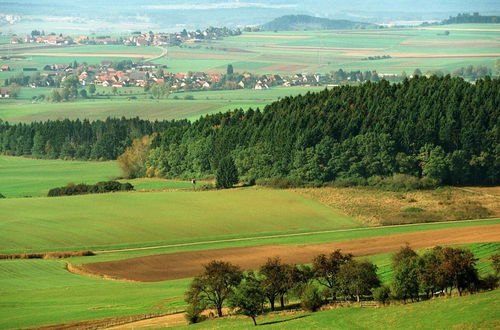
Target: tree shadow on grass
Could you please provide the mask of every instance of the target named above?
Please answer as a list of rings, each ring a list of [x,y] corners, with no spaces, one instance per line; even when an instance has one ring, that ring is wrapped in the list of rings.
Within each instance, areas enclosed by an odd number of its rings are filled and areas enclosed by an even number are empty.
[[[299,315],[301,316],[297,316],[281,320],[265,322],[264,323],[260,323],[259,326],[271,325],[275,324],[282,323],[294,320],[300,319],[311,316],[309,315]]]

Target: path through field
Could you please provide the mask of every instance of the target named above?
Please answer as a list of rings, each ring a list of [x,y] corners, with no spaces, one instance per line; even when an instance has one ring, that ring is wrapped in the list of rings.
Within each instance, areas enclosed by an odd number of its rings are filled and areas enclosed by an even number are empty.
[[[365,256],[393,252],[408,243],[415,249],[429,248],[438,245],[463,244],[486,242],[497,242],[500,236],[500,225],[490,225],[443,229],[375,237],[322,244],[294,246],[273,245],[194,251],[157,255],[114,261],[87,264],[79,266],[83,271],[108,277],[135,281],[150,282],[169,280],[193,277],[201,273],[204,265],[214,259],[228,261],[238,265],[245,270],[251,270],[256,269],[270,257],[279,256],[285,263],[303,264],[311,261],[313,257],[321,253],[329,253],[336,249],[340,249],[358,256]]]

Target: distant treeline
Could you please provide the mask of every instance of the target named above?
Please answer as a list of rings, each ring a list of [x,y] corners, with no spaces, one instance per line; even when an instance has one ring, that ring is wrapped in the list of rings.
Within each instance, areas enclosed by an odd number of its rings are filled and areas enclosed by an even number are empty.
[[[408,181],[410,175],[416,186],[425,187],[440,183],[460,185],[471,184],[500,184],[500,80],[487,78],[472,84],[460,78],[441,77],[416,77],[398,84],[391,84],[384,80],[378,83],[368,82],[359,86],[344,86],[296,97],[288,97],[266,107],[263,111],[250,109],[209,115],[189,125],[171,127],[153,139],[147,159],[143,165],[133,167],[149,175],[192,178],[213,175],[217,170],[220,160],[229,155],[233,158],[241,179],[250,181],[268,179],[284,182],[318,184],[336,182],[344,185],[361,184],[376,184],[396,175],[395,181]],[[384,182],[389,185],[398,182]]]
[[[485,16],[481,15],[477,12],[476,12],[472,14],[466,13],[461,13],[459,14],[455,17],[451,17],[451,16],[447,19],[442,21],[442,24],[452,24],[475,23],[500,23],[500,16]]]
[[[109,160],[117,158],[134,139],[157,132],[163,131],[169,127],[186,125],[185,121],[170,122],[166,121],[149,121],[136,118],[130,119],[120,118],[122,119],[108,119],[104,121],[72,120],[63,120],[29,123],[10,124],[0,120],[0,153],[5,155],[24,156],[32,156],[36,158],[45,158]]]
[[[79,184],[69,184],[63,187],[54,188],[49,190],[48,197],[65,196],[79,195],[86,194],[92,194],[112,192],[121,191],[129,191],[134,189],[133,185],[129,183],[122,183],[115,181],[105,181],[96,183],[95,185]]]

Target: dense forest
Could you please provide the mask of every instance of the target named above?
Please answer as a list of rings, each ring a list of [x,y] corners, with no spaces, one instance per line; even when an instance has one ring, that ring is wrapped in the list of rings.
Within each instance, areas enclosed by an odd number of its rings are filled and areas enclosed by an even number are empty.
[[[303,96],[289,97],[268,106],[263,111],[248,109],[207,116],[186,127],[171,127],[153,140],[145,168],[148,172],[170,177],[198,177],[215,173],[222,158],[231,155],[242,179],[285,178],[299,182],[320,183],[343,180],[351,181],[376,180],[396,174],[403,174],[449,184],[499,184],[500,177],[500,80],[487,78],[472,84],[462,79],[448,77],[419,77],[392,85],[386,81],[376,83],[368,82],[360,86],[345,86]]]
[[[480,79],[474,84],[450,76],[425,78],[419,76],[395,85],[383,80],[376,83],[368,82],[359,86],[343,86],[301,96],[285,98],[266,107],[263,111],[251,109],[208,115],[196,121],[150,122],[137,119],[110,119],[104,122],[54,121],[39,123],[10,125],[0,122],[0,152],[5,154],[55,158],[115,159],[130,146],[121,158],[130,177],[146,175],[168,177],[197,178],[213,176],[220,167],[221,160],[231,157],[243,182],[283,180],[297,184],[320,184],[328,182],[351,184],[377,183],[395,176],[404,181],[423,180],[426,184],[500,184],[500,79]],[[154,133],[151,139],[134,139]]]
[[[0,120],[0,153],[5,155],[24,156],[30,156],[38,158],[46,158],[108,160],[117,158],[134,140],[143,136],[163,131],[169,127],[184,125],[184,121],[172,122],[152,122],[136,118],[130,119],[120,118],[122,119],[108,119],[104,121],[66,120],[47,121],[42,123],[18,124],[11,124]]]
[[[287,15],[275,19],[272,21],[262,25],[261,29],[271,31],[276,30],[293,31],[316,30],[333,30],[368,29],[378,28],[376,24],[360,22],[356,22],[347,20],[334,20],[326,18],[315,17],[306,15]]]

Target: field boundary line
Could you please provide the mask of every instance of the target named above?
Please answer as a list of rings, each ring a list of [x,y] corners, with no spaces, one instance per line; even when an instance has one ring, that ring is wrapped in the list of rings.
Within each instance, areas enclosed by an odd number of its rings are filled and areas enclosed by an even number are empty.
[[[231,242],[235,242],[256,240],[291,237],[315,235],[322,234],[348,232],[366,230],[371,230],[391,228],[406,227],[425,225],[436,225],[450,223],[464,223],[494,220],[498,220],[498,218],[484,218],[482,219],[460,220],[455,220],[436,222],[393,225],[373,227],[367,227],[343,229],[339,229],[319,231],[305,232],[285,234],[268,235],[264,236],[248,237],[227,239],[195,242],[171,244],[169,244],[145,247],[129,248],[118,249],[100,250],[93,250],[94,253],[99,254],[122,252],[140,251],[167,248],[182,247],[209,244],[215,244]]]

